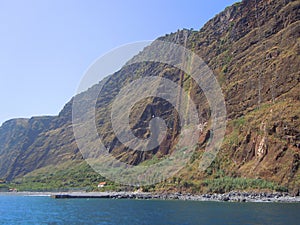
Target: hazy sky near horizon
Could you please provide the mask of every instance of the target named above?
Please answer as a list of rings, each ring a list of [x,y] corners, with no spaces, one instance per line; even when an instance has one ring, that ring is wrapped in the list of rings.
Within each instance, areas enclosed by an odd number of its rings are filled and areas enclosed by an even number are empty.
[[[174,1],[169,0],[163,1],[156,0],[147,1],[130,0],[126,1],[116,0],[104,1],[98,0],[75,1],[67,0],[62,1],[56,0],[20,0],[0,1],[0,102],[1,106],[0,117],[0,125],[5,121],[12,118],[27,117],[42,115],[56,115],[75,93],[82,77],[89,66],[100,56],[121,45],[134,42],[154,39],[167,33],[171,33],[183,28],[192,28],[197,31],[209,20],[226,7],[231,5],[238,0],[226,0],[204,1],[200,0]]]

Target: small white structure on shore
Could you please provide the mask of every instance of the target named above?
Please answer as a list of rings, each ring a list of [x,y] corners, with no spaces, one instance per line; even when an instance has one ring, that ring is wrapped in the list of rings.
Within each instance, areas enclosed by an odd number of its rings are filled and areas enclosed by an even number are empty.
[[[98,184],[98,188],[101,188],[105,186],[106,184],[106,182],[101,182]]]

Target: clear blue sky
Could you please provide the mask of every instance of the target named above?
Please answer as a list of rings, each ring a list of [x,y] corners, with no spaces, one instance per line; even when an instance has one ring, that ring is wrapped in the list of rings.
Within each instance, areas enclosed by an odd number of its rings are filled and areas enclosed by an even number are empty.
[[[238,0],[217,0],[213,1],[191,0],[182,1],[160,0],[145,1],[131,0],[126,1],[116,0],[105,1],[101,0],[31,0],[7,1],[1,0],[0,5],[0,100],[1,107],[0,116],[0,124],[8,119],[22,117],[29,117],[39,115],[56,115],[76,92],[79,83],[84,73],[90,64],[101,55],[116,47],[127,43],[146,40],[152,40],[167,33],[174,32],[178,29],[189,28],[199,29],[210,19],[226,7],[232,4]]]

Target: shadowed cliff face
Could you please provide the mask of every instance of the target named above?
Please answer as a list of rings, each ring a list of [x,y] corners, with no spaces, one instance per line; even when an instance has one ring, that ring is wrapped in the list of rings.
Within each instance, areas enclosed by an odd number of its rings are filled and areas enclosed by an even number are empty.
[[[211,20],[200,31],[183,30],[169,34],[158,39],[183,45],[200,56],[215,73],[225,97],[228,116],[228,125],[224,142],[215,163],[210,169],[214,172],[221,169],[226,175],[237,177],[261,178],[294,188],[300,185],[300,126],[299,122],[300,110],[300,71],[299,55],[300,49],[299,37],[300,29],[299,14],[300,1],[284,0],[245,0],[226,9]],[[160,146],[150,151],[143,152],[127,149],[114,134],[110,118],[112,103],[123,86],[141,77],[158,76],[172,80],[188,91],[199,113],[202,130],[197,150],[193,159],[178,175],[187,180],[200,180],[212,175],[198,172],[196,168],[210,135],[210,110],[205,96],[194,81],[177,69],[164,64],[152,63],[151,62],[126,66],[105,80],[106,84],[99,95],[97,102],[96,122],[99,135],[114,156],[124,162],[136,165],[155,156],[159,158],[170,153],[177,142],[181,129],[177,112],[168,102],[158,98],[148,98],[135,105],[130,114],[130,125],[134,134],[140,138],[147,138],[154,128],[148,127],[153,114],[164,119],[168,127],[167,135]],[[26,119],[18,119],[6,122],[0,127],[0,178],[12,179],[48,165],[56,165],[64,162],[83,159],[74,140],[72,125],[72,101],[69,101],[58,116]],[[99,84],[79,95],[83,106],[89,102],[89,93],[97,91]]]

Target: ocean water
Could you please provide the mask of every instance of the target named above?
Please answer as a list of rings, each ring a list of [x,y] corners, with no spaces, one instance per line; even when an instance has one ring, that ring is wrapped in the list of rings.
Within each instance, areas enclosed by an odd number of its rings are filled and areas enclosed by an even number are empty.
[[[125,200],[103,199],[53,199],[49,197],[25,196],[0,196],[0,224],[103,224],[107,225],[114,224],[119,225],[150,224],[148,225],[181,224],[217,225],[221,224],[240,225],[244,224],[259,225],[287,225],[300,224],[300,204],[286,203],[228,203],[206,202],[180,201],[146,200]]]

